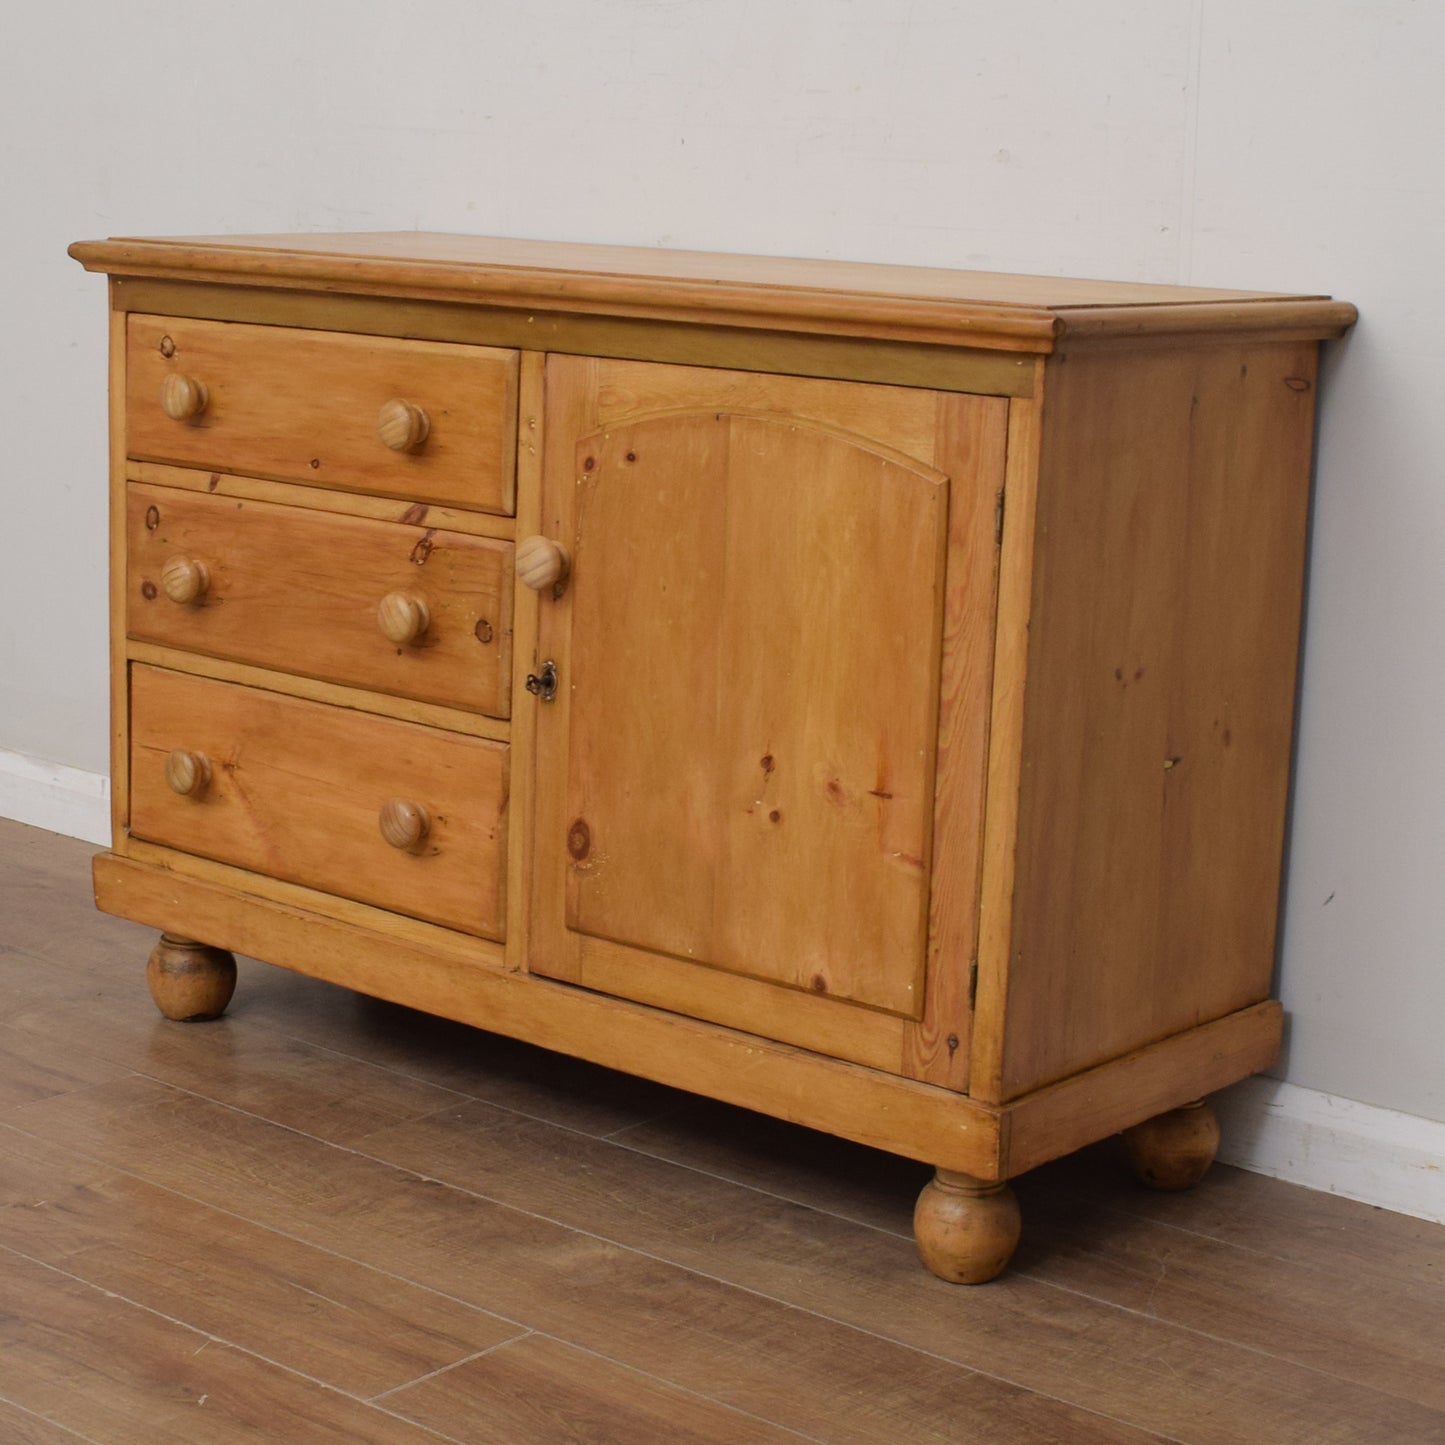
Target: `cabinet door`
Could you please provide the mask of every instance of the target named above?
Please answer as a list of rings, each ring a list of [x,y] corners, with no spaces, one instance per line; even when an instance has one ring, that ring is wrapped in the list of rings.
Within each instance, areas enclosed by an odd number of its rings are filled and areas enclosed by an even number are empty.
[[[541,601],[538,660],[557,664],[556,700],[537,705],[536,971],[894,1070],[911,1069],[923,1033],[967,1040],[965,979],[972,959],[996,552],[994,519],[1003,463],[1006,402],[909,390],[620,362],[549,358],[543,528],[571,554],[570,578]]]

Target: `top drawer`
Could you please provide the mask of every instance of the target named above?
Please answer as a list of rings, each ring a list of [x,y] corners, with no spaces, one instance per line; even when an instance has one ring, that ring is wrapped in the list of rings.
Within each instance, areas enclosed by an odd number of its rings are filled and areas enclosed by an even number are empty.
[[[229,471],[509,514],[513,511],[518,359],[515,351],[388,338],[131,314],[127,324],[126,404],[127,454],[134,458]]]

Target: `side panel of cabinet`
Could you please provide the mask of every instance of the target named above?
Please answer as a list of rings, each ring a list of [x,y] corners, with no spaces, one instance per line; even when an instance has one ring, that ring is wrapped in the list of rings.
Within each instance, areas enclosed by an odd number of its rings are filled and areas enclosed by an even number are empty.
[[[640,364],[549,358],[543,528],[572,553],[566,588],[541,600],[538,657],[558,663],[558,700],[537,705],[536,969],[586,985],[942,1083],[966,1063],[968,973],[974,947],[983,754],[996,560],[994,523],[1007,405],[1001,400]]]
[[[1007,1100],[1265,999],[1271,982],[1290,752],[1310,468],[1317,343],[1289,342],[1114,353],[1081,351],[1049,363],[1039,484],[1007,1003],[980,995],[980,1015],[1002,1013],[1002,1030],[979,1030],[973,1092],[985,1100]]]

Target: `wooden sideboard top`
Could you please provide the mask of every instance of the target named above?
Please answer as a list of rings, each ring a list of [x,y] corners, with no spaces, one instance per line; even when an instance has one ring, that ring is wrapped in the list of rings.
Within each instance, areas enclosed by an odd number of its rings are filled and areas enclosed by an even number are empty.
[[[88,269],[118,276],[384,296],[830,334],[863,335],[1047,353],[1061,341],[1210,333],[1274,334],[1301,337],[1339,336],[1356,318],[1354,306],[1325,297],[860,263],[407,232],[116,239],[75,243],[69,253]]]

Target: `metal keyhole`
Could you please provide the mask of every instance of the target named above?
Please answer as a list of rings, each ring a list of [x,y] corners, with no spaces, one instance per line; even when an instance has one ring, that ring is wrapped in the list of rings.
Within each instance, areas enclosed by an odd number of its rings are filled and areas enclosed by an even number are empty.
[[[529,674],[525,681],[526,690],[544,702],[551,702],[555,698],[558,681],[556,665],[552,660],[547,660],[543,665],[540,674]]]

